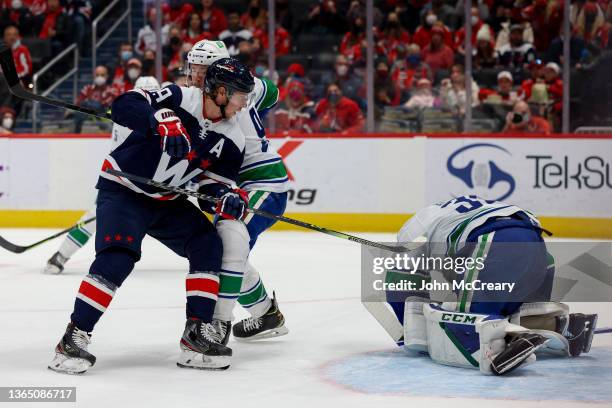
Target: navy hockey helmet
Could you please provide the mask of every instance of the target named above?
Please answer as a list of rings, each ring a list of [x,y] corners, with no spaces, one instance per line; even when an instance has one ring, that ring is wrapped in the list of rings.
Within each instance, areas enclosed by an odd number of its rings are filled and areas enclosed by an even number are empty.
[[[250,93],[253,89],[255,84],[253,76],[248,67],[239,61],[233,58],[223,58],[216,61],[208,68],[204,81],[204,93],[210,95],[214,95],[219,86],[224,86],[228,91],[229,96],[234,92]]]

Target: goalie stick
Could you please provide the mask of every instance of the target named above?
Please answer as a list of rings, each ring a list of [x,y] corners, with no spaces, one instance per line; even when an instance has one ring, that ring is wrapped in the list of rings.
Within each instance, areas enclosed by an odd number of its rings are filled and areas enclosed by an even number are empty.
[[[97,218],[92,217],[61,231],[39,241],[29,245],[23,246],[17,245],[8,241],[1,236],[0,237],[0,247],[14,253],[22,253],[28,250],[38,246],[51,240],[56,238],[69,232],[73,229],[89,223],[95,220]]]
[[[322,227],[309,223],[286,217],[273,214],[259,209],[247,208],[248,212],[264,217],[287,223],[333,236],[344,239],[364,245],[395,252],[404,252],[406,248],[399,246],[392,246],[379,243],[341,232]],[[219,199],[193,191],[173,186],[135,175],[112,169],[104,170],[109,174],[129,180],[179,194],[185,195],[213,203],[217,203]]]
[[[103,119],[110,119],[111,115],[107,112],[101,112],[90,109],[59,100],[52,99],[47,97],[29,92],[24,89],[18,76],[13,58],[11,49],[3,43],[0,46],[0,64],[10,92],[17,97],[28,100],[47,104],[56,107],[68,109],[97,117]]]

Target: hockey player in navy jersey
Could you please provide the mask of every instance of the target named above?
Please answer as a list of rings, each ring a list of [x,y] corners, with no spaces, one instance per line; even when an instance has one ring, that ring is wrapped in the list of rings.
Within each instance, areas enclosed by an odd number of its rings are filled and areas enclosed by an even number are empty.
[[[404,270],[397,268],[386,271],[386,282],[412,282],[415,289],[397,293],[386,292],[391,311],[381,303],[365,305],[400,346],[412,351],[427,352],[434,361],[453,366],[479,368],[482,373],[505,374],[523,364],[535,361],[537,349],[546,349],[568,356],[576,356],[589,351],[598,315],[570,313],[567,305],[550,301],[554,274],[554,260],[548,252],[541,236],[544,231],[538,219],[526,210],[501,202],[480,199],[475,196],[461,196],[446,202],[429,206],[417,212],[398,232],[398,243],[412,243],[412,257],[474,260],[469,268],[456,268],[449,273],[435,269]],[[452,283],[455,299],[441,303],[430,302],[431,289],[425,285],[435,280],[432,272],[445,275],[446,280]],[[483,290],[484,285],[492,285],[490,290]]]
[[[224,247],[219,295],[214,316],[224,326],[221,330],[228,334],[231,325],[232,311],[238,301],[252,316],[243,319],[234,326],[232,332],[237,339],[248,341],[280,336],[288,333],[283,315],[274,296],[269,297],[258,272],[248,260],[249,254],[260,235],[274,224],[274,220],[249,213],[243,221],[221,220],[216,226]],[[268,79],[255,77],[255,86],[249,97],[248,105],[236,115],[236,120],[246,138],[245,156],[238,177],[238,185],[248,193],[250,207],[267,211],[276,215],[283,215],[286,207],[289,182],[286,169],[281,157],[267,139],[262,119],[277,104],[279,92],[275,84]],[[187,55],[187,73],[190,85],[199,88],[205,87],[204,78],[208,67],[214,62],[229,55],[224,43],[220,41],[202,40],[195,44]]]
[[[110,153],[104,162],[98,183],[96,257],[78,291],[70,323],[55,350],[56,356],[48,367],[54,371],[76,374],[85,372],[97,360],[87,350],[93,328],[111,302],[116,292],[140,258],[140,247],[145,234],[152,236],[189,261],[189,272],[186,277],[186,324],[180,343],[181,353],[177,364],[182,367],[209,369],[224,369],[230,366],[231,349],[221,344],[222,336],[213,320],[213,314],[219,291],[219,276],[223,249],[221,241],[213,225],[203,216],[198,208],[177,194],[168,193],[105,173],[106,168],[114,168],[175,186],[183,186],[192,179],[202,177],[206,180],[204,191],[220,199],[214,211],[220,218],[243,219],[247,205],[243,192],[235,187],[245,148],[245,137],[234,122],[236,113],[247,105],[247,99],[254,86],[253,77],[244,65],[234,59],[222,59],[208,69],[206,79],[207,89],[183,88],[173,85],[157,91],[132,90],[117,98],[112,106],[112,119],[116,123],[133,131],[127,140]]]

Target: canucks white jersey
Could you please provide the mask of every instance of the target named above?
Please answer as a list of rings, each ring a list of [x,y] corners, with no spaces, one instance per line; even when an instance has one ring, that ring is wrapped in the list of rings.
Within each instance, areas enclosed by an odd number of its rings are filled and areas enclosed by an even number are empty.
[[[238,121],[246,139],[246,144],[244,160],[238,176],[239,187],[248,191],[259,190],[274,192],[286,192],[289,188],[289,182],[286,169],[280,156],[270,144],[266,136],[264,127],[261,118],[269,110],[275,106],[278,100],[278,88],[268,79],[255,78],[255,88],[249,96],[248,106],[236,115]]]
[[[464,245],[470,233],[476,228],[482,225],[491,218],[509,216],[520,212],[525,214],[535,226],[540,227],[539,221],[527,211],[516,206],[497,201],[484,200],[474,196],[460,196],[447,202],[431,205],[420,210],[408,221],[402,227],[398,234],[398,242],[410,242],[421,236],[425,236],[428,242],[436,246],[436,253],[443,252],[450,255],[457,253]],[[445,247],[440,252],[440,246]]]

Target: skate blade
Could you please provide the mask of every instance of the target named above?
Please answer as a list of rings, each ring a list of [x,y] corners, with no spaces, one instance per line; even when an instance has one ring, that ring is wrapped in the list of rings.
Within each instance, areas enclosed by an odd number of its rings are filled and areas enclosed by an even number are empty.
[[[90,362],[84,359],[80,358],[75,358],[66,356],[62,354],[57,353],[55,357],[52,361],[48,366],[49,369],[56,372],[66,374],[77,375],[85,373],[88,369],[92,366]]]
[[[62,273],[63,271],[63,269],[61,269],[54,265],[48,265],[50,264],[46,265],[43,271],[43,274],[50,275],[58,275]]]
[[[598,314],[595,314],[593,320],[586,320],[590,323],[588,328],[589,332],[588,334],[589,336],[583,348],[583,353],[587,353],[590,351],[595,332],[596,327],[598,318]]]
[[[177,366],[183,368],[189,368],[205,370],[225,370],[229,368],[231,363],[231,356],[208,356],[189,350],[181,350],[181,353],[177,362]]]
[[[284,325],[279,327],[272,329],[267,330],[252,336],[246,337],[235,337],[236,340],[240,342],[249,342],[266,339],[278,337],[286,335],[290,332]]]

